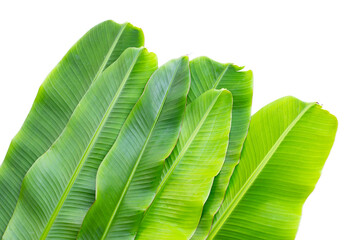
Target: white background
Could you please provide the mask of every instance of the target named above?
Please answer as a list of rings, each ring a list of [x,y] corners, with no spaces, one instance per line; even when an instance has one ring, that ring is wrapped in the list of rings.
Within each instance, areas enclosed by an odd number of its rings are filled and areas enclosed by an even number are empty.
[[[254,88],[253,113],[271,101],[286,95],[292,95],[305,101],[318,101],[339,119],[339,126],[335,144],[314,192],[305,203],[297,240],[360,239],[360,154],[359,88],[360,74],[360,7],[356,1],[219,1],[130,1],[103,1],[1,1],[0,10],[0,163],[4,157],[11,139],[17,133],[31,106],[40,85],[47,75],[67,51],[88,29],[105,20],[111,19],[120,23],[129,22],[142,28],[145,34],[147,48],[157,54],[160,64],[182,55],[188,55],[192,58],[205,55],[221,62],[231,62],[253,70],[255,79]]]

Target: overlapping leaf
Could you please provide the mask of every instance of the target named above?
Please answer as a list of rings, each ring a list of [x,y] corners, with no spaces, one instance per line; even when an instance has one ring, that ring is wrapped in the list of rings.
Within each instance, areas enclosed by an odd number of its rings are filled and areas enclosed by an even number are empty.
[[[140,96],[151,74],[157,67],[157,60],[155,54],[149,53],[143,48],[129,48],[123,52],[120,58],[105,70],[89,90],[76,108],[63,132],[55,144],[38,159],[25,176],[22,186],[18,203],[4,235],[4,239],[28,239],[63,238],[74,239],[79,231],[82,220],[95,198],[95,179],[97,168],[113,144],[125,120]]]
[[[213,180],[220,170],[224,160],[228,143],[231,119],[232,99],[231,93],[226,90],[209,90],[196,99],[196,100],[187,106],[184,121],[178,142],[170,156],[166,160],[161,181],[157,190],[154,200],[150,206],[146,211],[135,239],[188,239],[195,230],[201,215],[203,206],[209,194]]]
[[[224,197],[228,184],[230,178],[233,172],[234,168],[239,163],[241,149],[248,129],[251,111],[252,95],[252,71],[239,71],[243,68],[230,64],[222,64],[214,61],[206,57],[200,57],[190,61],[191,77],[191,86],[189,94],[189,102],[192,102],[204,92],[210,89],[219,89],[223,88],[227,89],[232,93],[233,99],[233,103],[231,127],[229,140],[229,144],[224,164],[219,174],[215,177],[211,192],[207,200],[203,210],[200,222],[192,239],[205,239],[210,229],[215,214],[219,208]]]
[[[170,154],[175,145],[179,135],[181,122],[185,111],[186,98],[190,85],[189,63],[186,56],[169,62],[157,70],[150,79],[146,89],[130,114],[121,131],[117,140],[100,167],[97,176],[97,188],[96,201],[89,211],[85,219],[79,235],[79,239],[133,239],[140,221],[145,210],[149,205],[153,198],[160,179],[161,173],[165,158]]]
[[[337,127],[337,119],[315,103],[305,103],[292,97],[282,98],[263,108],[252,117],[249,133],[244,144],[249,124],[252,95],[252,72],[231,64],[222,64],[205,57],[196,58],[189,63],[187,57],[172,60],[153,73],[157,67],[156,56],[143,48],[132,48],[142,46],[144,41],[142,31],[129,24],[118,24],[109,20],[93,28],[79,40],[50,74],[41,87],[26,121],[12,142],[0,171],[0,238],[7,239],[143,239],[194,239],[294,239],[299,222],[303,203],[314,188],[333,143]],[[97,185],[95,202],[95,178]]]
[[[304,103],[292,97],[285,97],[274,102],[263,108],[252,117],[248,133],[241,156],[240,162],[233,174],[223,203],[219,211],[215,216],[214,222],[208,239],[294,239],[300,219],[302,206],[308,195],[312,192],[321,172],[321,170],[333,144],[337,127],[337,121],[335,117],[324,110],[316,103]]]
[[[12,141],[4,161],[0,169],[0,239],[3,234],[8,223],[13,213],[19,194],[22,180],[29,169],[33,164],[43,153],[47,151],[60,135],[66,126],[73,112],[89,88],[99,77],[103,70],[116,60],[125,49],[129,47],[138,47],[142,46],[144,41],[142,31],[134,27],[130,24],[124,24],[120,25],[111,21],[107,21],[98,25],[85,34],[71,49],[62,60],[48,76],[40,89],[30,112],[20,131]]]

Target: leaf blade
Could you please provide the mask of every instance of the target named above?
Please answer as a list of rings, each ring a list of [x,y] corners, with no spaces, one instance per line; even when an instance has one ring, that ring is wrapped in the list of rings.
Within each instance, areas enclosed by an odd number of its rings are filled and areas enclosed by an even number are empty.
[[[215,221],[208,239],[221,239],[225,238],[244,239],[258,238],[263,239],[294,239],[300,218],[302,206],[307,197],[312,191],[320,175],[321,170],[330,150],[334,140],[337,126],[337,119],[315,103],[305,103],[291,97],[287,97],[278,100],[265,107],[253,116],[249,130],[249,134],[244,146],[240,163],[235,169],[223,204],[215,217]]]

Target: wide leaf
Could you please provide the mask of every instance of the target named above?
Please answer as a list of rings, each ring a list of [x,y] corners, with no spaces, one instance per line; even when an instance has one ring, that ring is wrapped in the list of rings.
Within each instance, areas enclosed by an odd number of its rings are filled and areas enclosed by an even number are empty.
[[[19,194],[22,181],[26,173],[36,160],[49,149],[52,144],[57,140],[67,125],[70,118],[74,110],[90,87],[99,77],[102,72],[119,57],[124,50],[129,47],[139,47],[143,45],[144,40],[142,31],[130,24],[117,24],[111,21],[107,21],[96,26],[83,36],[69,51],[61,61],[48,76],[40,88],[30,112],[21,129],[12,141],[7,154],[0,169],[0,239],[3,234],[8,223],[13,213]]]
[[[18,203],[4,235],[4,239],[62,239],[66,238],[75,239],[85,215],[95,198],[95,179],[97,168],[114,143],[123,124],[143,91],[148,79],[157,67],[157,60],[155,54],[147,52],[145,48],[128,48],[116,61],[103,72],[86,94],[74,112],[63,132],[55,144],[38,159],[25,176],[22,186]]]
[[[317,103],[305,103],[293,97],[285,97],[265,106],[252,117],[247,138],[244,145],[240,161],[233,174],[223,203],[219,211],[215,216],[214,223],[207,239],[294,239],[296,234],[301,215],[302,206],[308,195],[312,192],[319,177],[323,166],[333,144],[337,127],[337,121],[335,117],[324,110]]]
[[[116,142],[111,150],[100,166],[97,176],[97,188],[96,201],[87,214],[79,235],[79,239],[133,239],[136,233],[139,222],[144,212],[153,199],[160,177],[165,158],[168,157],[175,145],[179,135],[181,122],[185,111],[186,98],[190,85],[189,63],[187,56],[169,62],[157,70],[151,78],[143,94],[130,114],[122,129]]]
[[[191,79],[191,85],[187,101],[191,102],[201,95],[201,94],[210,89],[219,89],[223,88],[227,89],[232,93],[233,99],[233,103],[231,127],[228,147],[224,164],[219,174],[215,177],[211,192],[205,204],[202,214],[200,222],[192,239],[205,239],[211,227],[215,213],[218,211],[223,199],[231,176],[235,167],[239,162],[241,149],[247,133],[251,113],[252,95],[252,83],[253,77],[251,71],[239,71],[243,68],[232,64],[222,64],[214,61],[206,57],[200,57],[190,61]]]
[[[210,192],[214,177],[219,173],[224,161],[228,143],[231,120],[232,98],[231,93],[226,90],[209,90],[203,94],[190,104],[187,107],[182,128],[179,139],[171,155],[166,160],[161,180],[154,199],[151,205],[146,211],[135,239],[189,239],[192,234],[195,230],[200,218],[203,206]]]

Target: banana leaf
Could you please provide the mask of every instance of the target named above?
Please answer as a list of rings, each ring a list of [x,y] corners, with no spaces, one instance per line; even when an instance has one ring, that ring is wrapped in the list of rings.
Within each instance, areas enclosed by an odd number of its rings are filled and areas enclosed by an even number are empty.
[[[205,239],[211,227],[215,213],[218,211],[223,199],[231,176],[235,167],[239,162],[241,149],[247,133],[251,113],[252,95],[252,87],[253,79],[251,71],[239,71],[243,68],[232,64],[222,64],[214,61],[206,57],[200,57],[190,61],[191,79],[191,85],[188,99],[190,103],[204,92],[210,89],[219,89],[223,88],[227,89],[232,93],[233,99],[232,120],[228,147],[224,164],[219,174],[215,177],[211,192],[205,204],[202,214],[200,222],[192,239],[196,240]]]
[[[95,198],[95,180],[97,168],[115,141],[121,129],[131,110],[140,97],[149,78],[157,67],[157,59],[155,54],[147,52],[145,48],[127,48],[118,59],[103,72],[85,95],[76,108],[63,132],[53,145],[35,162],[25,176],[21,187],[20,196],[13,215],[5,232],[4,239],[75,239],[84,217]]]
[[[218,174],[223,164],[228,144],[231,120],[232,98],[231,93],[226,90],[209,90],[203,94],[190,104],[187,107],[182,128],[179,139],[171,155],[166,160],[161,180],[152,203],[146,211],[140,224],[136,239],[189,239],[195,230],[201,216],[203,206],[210,192],[214,177]]]
[[[296,234],[301,215],[302,204],[313,190],[319,178],[323,166],[333,144],[337,128],[337,121],[335,117],[324,110],[317,103],[306,103],[292,97],[285,97],[265,106],[252,117],[247,138],[244,144],[239,165],[235,168],[221,208],[215,216],[213,226],[207,239],[294,239]]]
[[[165,158],[170,154],[175,145],[179,135],[181,122],[185,111],[186,99],[190,84],[189,62],[186,56],[167,63],[156,71],[152,76],[143,94],[130,114],[123,127],[115,144],[100,166],[97,176],[97,189],[96,200],[86,216],[78,238],[83,239],[133,239],[142,216],[145,210],[151,202],[159,182]]]
[[[28,170],[39,157],[44,154],[59,137],[67,125],[70,118],[81,100],[92,84],[96,82],[102,72],[119,57],[124,50],[129,47],[139,47],[143,45],[144,39],[142,31],[130,24],[118,24],[111,21],[106,21],[96,26],[83,36],[69,51],[61,61],[48,76],[40,88],[34,103],[22,127],[11,143],[0,170],[0,239],[3,234],[8,223],[13,213],[19,194],[22,181]]]

